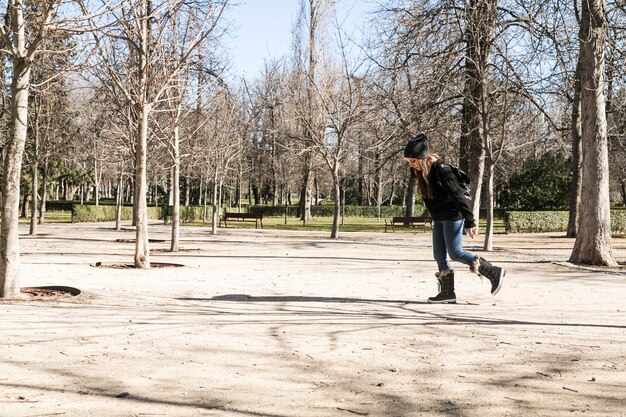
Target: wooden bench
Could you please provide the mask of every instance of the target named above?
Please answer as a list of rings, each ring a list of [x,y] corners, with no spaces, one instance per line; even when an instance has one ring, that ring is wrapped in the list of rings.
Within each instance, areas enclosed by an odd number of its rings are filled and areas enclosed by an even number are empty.
[[[385,232],[387,232],[389,227],[393,233],[396,227],[415,228],[423,228],[424,231],[426,231],[428,227],[432,229],[432,219],[429,217],[400,217],[394,217],[390,220],[386,219],[385,222]]]
[[[228,222],[238,221],[239,222],[250,222],[255,221],[255,228],[258,228],[259,222],[263,230],[263,225],[262,221],[263,217],[262,213],[233,213],[225,212],[223,216],[221,217],[220,222],[220,228],[223,221],[224,223],[224,227],[228,227]]]

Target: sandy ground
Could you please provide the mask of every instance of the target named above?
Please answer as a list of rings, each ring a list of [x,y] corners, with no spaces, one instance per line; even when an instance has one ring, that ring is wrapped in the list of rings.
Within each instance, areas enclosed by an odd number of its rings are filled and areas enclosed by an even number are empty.
[[[116,240],[135,238],[131,228],[116,233],[110,224],[86,225],[44,225],[39,236],[21,238],[22,286],[65,285],[80,288],[84,293],[73,299],[0,303],[0,417],[53,416],[235,416],[265,417],[383,416],[626,416],[626,270],[581,269],[566,265],[574,241],[553,234],[496,236],[496,251],[484,256],[508,269],[504,287],[496,297],[489,295],[488,285],[457,264],[457,305],[428,305],[425,300],[436,293],[435,268],[428,234],[342,234],[340,240],[329,240],[326,234],[228,229],[213,237],[205,228],[183,228],[181,253],[167,254],[168,242],[152,243],[152,261],[185,264],[180,268],[137,270],[94,267],[95,262],[131,262],[135,244]],[[626,239],[615,239],[614,252],[619,261],[626,262]],[[169,230],[156,224],[151,230],[151,239],[167,239]],[[467,248],[480,252],[481,238],[467,243]]]

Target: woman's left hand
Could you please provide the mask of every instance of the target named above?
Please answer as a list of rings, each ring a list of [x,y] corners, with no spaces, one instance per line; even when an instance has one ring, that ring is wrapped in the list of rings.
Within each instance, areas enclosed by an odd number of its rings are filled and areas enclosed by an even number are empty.
[[[475,227],[471,227],[473,228],[465,228],[464,230],[466,235],[473,239],[473,238],[477,233],[477,228]]]

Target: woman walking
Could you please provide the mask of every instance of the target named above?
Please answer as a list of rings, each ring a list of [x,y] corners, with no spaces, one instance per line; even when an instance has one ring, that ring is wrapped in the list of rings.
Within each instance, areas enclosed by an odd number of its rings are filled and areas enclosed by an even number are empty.
[[[491,294],[496,295],[502,286],[505,269],[493,265],[484,259],[469,252],[463,250],[462,243],[463,232],[472,239],[477,233],[476,223],[469,202],[469,197],[461,185],[455,173],[456,168],[444,163],[436,153],[430,153],[427,135],[421,133],[407,143],[404,152],[404,157],[417,179],[418,189],[433,220],[433,228],[432,237],[434,258],[438,266],[437,278],[439,285],[439,292],[436,296],[427,298],[429,303],[456,303],[454,280],[454,272],[448,259],[468,265],[471,271],[487,278],[491,283]]]

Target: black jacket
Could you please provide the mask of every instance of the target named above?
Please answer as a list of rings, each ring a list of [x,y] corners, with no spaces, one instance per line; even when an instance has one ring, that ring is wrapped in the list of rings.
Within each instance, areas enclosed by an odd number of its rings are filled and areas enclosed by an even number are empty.
[[[428,180],[432,190],[432,198],[424,198],[424,202],[431,216],[435,221],[448,220],[457,220],[464,219],[464,227],[469,228],[477,226],[470,205],[470,200],[464,193],[449,165],[438,160],[432,168]]]

